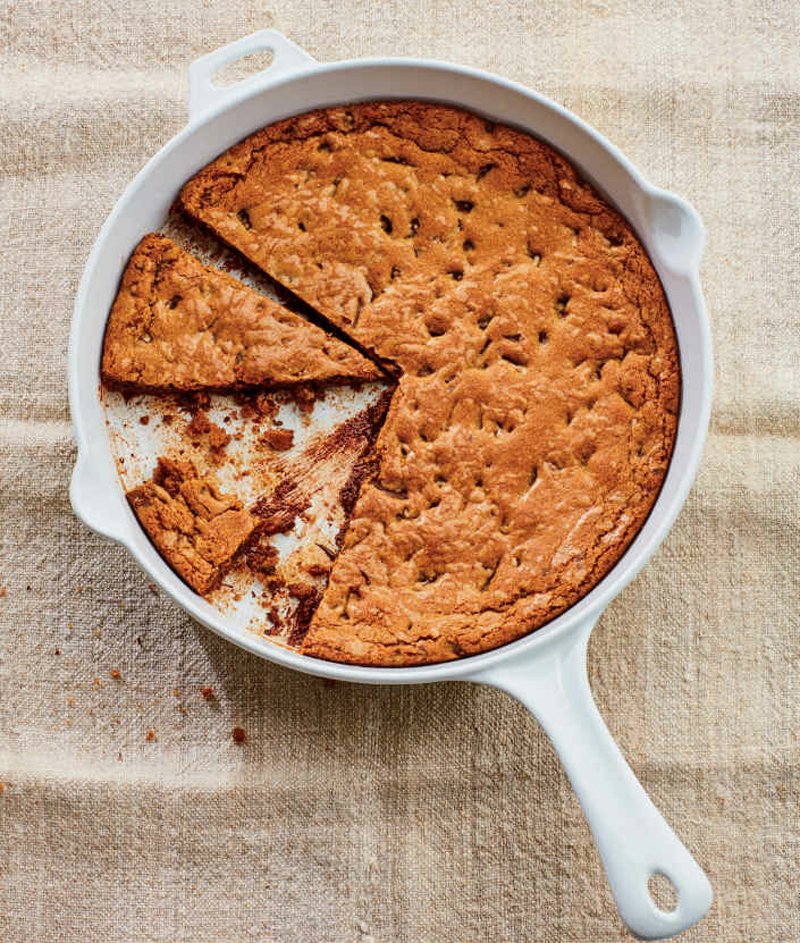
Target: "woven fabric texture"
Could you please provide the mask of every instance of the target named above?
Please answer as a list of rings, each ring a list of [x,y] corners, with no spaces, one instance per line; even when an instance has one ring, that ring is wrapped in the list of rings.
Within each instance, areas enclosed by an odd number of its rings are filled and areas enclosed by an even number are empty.
[[[620,147],[651,181],[685,196],[701,213],[708,232],[702,275],[714,333],[716,381],[711,433],[696,483],[673,531],[645,570],[604,613],[590,645],[590,678],[601,712],[647,790],[708,873],[717,895],[711,912],[686,941],[800,940],[797,877],[800,867],[800,627],[798,588],[800,477],[800,6],[775,0],[684,4],[599,0],[506,0],[486,6],[419,0],[253,3],[87,1],[13,0],[0,13],[0,348],[0,874],[0,939],[7,943],[267,940],[372,943],[466,940],[605,941],[624,936],[591,836],[552,748],[523,708],[498,691],[466,685],[377,688],[325,683],[250,657],[199,626],[153,587],[124,550],[93,534],[73,516],[66,493],[76,452],[67,404],[66,349],[73,299],[90,247],[118,195],[147,159],[186,124],[187,66],[194,58],[260,28],[275,26],[321,61],[380,54],[424,56],[485,68],[535,88],[572,109]],[[233,742],[232,728],[244,728],[246,743]]]

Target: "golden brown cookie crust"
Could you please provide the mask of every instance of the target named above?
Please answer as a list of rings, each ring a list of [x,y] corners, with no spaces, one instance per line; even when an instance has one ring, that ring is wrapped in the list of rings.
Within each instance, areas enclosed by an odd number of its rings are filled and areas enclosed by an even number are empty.
[[[328,586],[302,647],[308,655],[366,665],[405,665],[439,661],[482,652],[526,634],[561,613],[589,591],[618,560],[645,520],[664,479],[675,435],[681,383],[675,331],[658,277],[630,227],[551,148],[523,133],[450,107],[416,102],[379,102],[320,110],[269,126],[229,150],[183,187],[183,207],[377,356],[403,371],[377,445],[378,471],[363,485]]]
[[[128,492],[126,496],[139,521],[160,554],[191,588],[201,594],[207,593],[217,585],[237,554],[254,534],[259,522],[236,498],[221,493],[211,477],[199,477],[192,463],[159,458],[152,480]]]
[[[383,373],[356,350],[222,271],[207,267],[168,238],[150,233],[139,243],[127,266],[106,329],[102,366],[103,380],[152,389],[193,390],[214,388],[227,389],[249,386],[277,386],[311,381],[324,382],[345,379],[375,379]]]

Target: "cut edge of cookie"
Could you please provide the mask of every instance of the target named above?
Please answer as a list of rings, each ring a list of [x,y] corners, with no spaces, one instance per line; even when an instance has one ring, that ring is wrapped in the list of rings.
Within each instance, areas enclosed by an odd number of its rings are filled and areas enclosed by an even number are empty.
[[[386,373],[348,339],[333,333],[253,289],[218,268],[208,266],[167,237],[151,232],[138,243],[126,266],[106,324],[100,370],[103,384],[128,391],[157,392],[221,391],[247,389],[284,389],[303,384],[342,383],[386,379]]]

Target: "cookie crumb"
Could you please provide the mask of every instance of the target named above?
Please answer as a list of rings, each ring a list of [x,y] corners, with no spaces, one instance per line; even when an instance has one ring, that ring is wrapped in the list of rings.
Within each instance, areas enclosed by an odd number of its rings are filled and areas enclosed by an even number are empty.
[[[209,686],[201,688],[200,692],[202,696],[205,700],[212,700],[214,696],[212,688]]]
[[[278,412],[279,408],[273,397],[268,394],[262,393],[258,393],[255,399],[255,408],[261,416],[268,419],[274,417]]]
[[[262,440],[273,449],[277,451],[287,451],[293,447],[294,434],[292,430],[284,429],[270,429],[263,435]]]
[[[310,414],[313,410],[318,397],[317,391],[312,387],[298,387],[295,392],[295,400],[301,413]],[[320,398],[325,398],[323,394]]]
[[[234,727],[232,733],[232,737],[234,742],[238,744],[242,744],[246,742],[246,733],[244,729],[240,727]]]
[[[306,568],[306,572],[313,577],[321,577],[328,576],[331,568],[329,564],[327,565],[323,564],[313,563]]]
[[[264,545],[256,545],[252,547],[247,551],[246,556],[247,564],[254,572],[267,576],[273,575],[279,558],[279,554],[276,548],[268,544]]]
[[[57,646],[54,651],[54,654],[58,656],[59,654],[60,656],[61,652],[59,648]]]
[[[119,669],[115,668],[110,670],[110,676],[115,679],[120,679],[121,677],[121,673]]]
[[[149,424],[150,419],[149,415],[142,415],[139,420],[141,425],[145,426]]]
[[[117,760],[121,762],[123,758],[121,752],[118,752]]]
[[[145,736],[145,741],[150,742],[156,739],[156,733],[154,729],[149,729]]]
[[[231,440],[231,436],[216,424],[212,423],[210,431],[210,446],[213,451],[222,453]]]
[[[188,432],[192,435],[202,435],[210,432],[212,424],[206,415],[201,412],[196,412],[188,425]]]

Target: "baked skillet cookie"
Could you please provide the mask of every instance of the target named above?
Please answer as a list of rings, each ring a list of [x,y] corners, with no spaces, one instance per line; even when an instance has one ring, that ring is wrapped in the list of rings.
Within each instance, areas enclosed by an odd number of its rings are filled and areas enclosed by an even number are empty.
[[[378,102],[319,110],[270,125],[230,149],[184,185],[180,199],[185,210],[309,305],[396,378],[396,386],[321,599],[298,646],[308,656],[381,667],[437,662],[482,652],[525,635],[564,611],[596,585],[622,555],[650,512],[666,473],[676,432],[680,379],[677,343],[665,295],[647,255],[628,224],[585,183],[563,157],[528,135],[452,107],[416,102]]]

